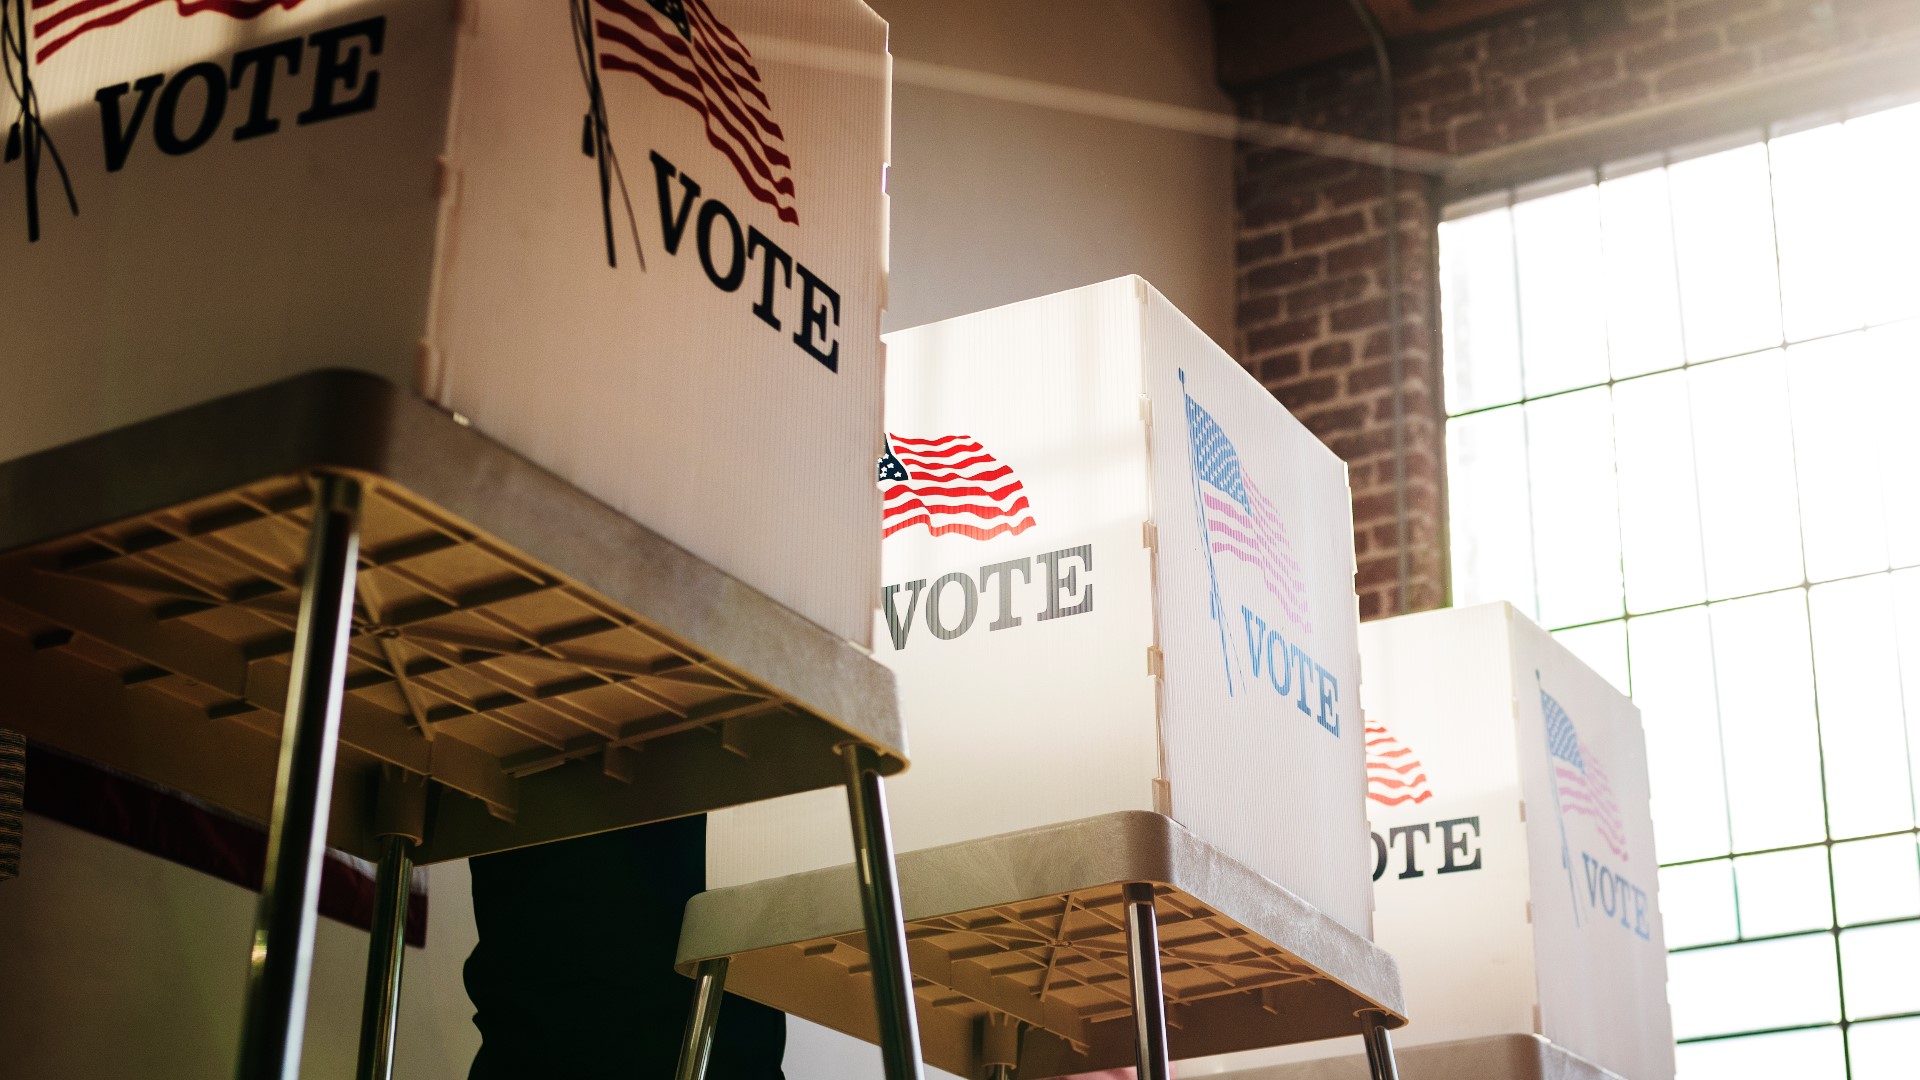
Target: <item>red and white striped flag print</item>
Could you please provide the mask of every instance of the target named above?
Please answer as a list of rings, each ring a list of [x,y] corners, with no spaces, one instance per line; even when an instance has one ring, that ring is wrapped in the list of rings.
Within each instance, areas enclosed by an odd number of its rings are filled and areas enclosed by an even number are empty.
[[[750,50],[738,35],[716,17],[704,0],[593,0],[610,18],[595,19],[595,33],[600,42],[599,65],[602,70],[635,74],[664,96],[683,103],[702,116],[708,142],[727,158],[752,196],[774,208],[781,221],[798,224],[794,182],[783,130],[773,118],[772,105]]]
[[[252,19],[274,8],[291,9],[298,6],[303,0],[31,0],[31,23],[36,62],[44,62],[75,40],[90,32],[118,25],[150,7],[164,6],[180,17],[209,12],[243,20]]]
[[[888,452],[878,463],[878,481],[883,490],[883,538],[917,525],[924,525],[932,536],[961,535],[984,541],[1002,535],[1017,535],[1036,524],[1024,488],[1011,467],[997,460],[978,440],[962,434],[926,439],[890,435]]]
[[[1423,803],[1433,796],[1423,762],[1389,733],[1384,725],[1369,721],[1366,726],[1367,786],[1368,798],[1388,806]]]
[[[1590,819],[1603,840],[1616,857],[1626,861],[1630,857],[1624,822],[1609,779],[1600,761],[1580,738],[1571,717],[1553,696],[1541,690],[1547,742],[1558,804],[1562,814],[1582,815]]]

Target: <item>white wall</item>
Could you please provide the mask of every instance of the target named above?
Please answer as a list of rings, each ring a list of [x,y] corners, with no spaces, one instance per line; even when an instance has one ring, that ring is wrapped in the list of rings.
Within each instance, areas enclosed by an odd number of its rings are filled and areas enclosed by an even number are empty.
[[[1232,145],[1225,140],[915,85],[914,61],[1230,114],[1232,105],[1214,81],[1211,21],[1205,0],[868,0],[891,25],[890,45],[897,62],[891,173],[891,297],[886,327],[899,329],[1128,274],[1142,274],[1225,348],[1232,346]]]
[[[0,1076],[25,1080],[205,1080],[233,1075],[256,895],[248,890],[44,818],[27,815],[20,878],[0,883]],[[417,1080],[463,1080],[479,1043],[461,981],[461,967],[475,940],[466,864],[462,862],[429,867],[428,947],[407,950],[395,1073]],[[352,1080],[356,1060],[367,933],[324,918],[319,922],[302,1073],[303,1080]]]

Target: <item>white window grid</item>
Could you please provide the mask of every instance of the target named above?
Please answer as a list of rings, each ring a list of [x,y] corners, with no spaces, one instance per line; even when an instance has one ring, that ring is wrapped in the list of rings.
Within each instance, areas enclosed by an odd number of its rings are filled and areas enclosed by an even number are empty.
[[[1920,210],[1909,197],[1920,171],[1920,105],[1854,111],[1594,170],[1450,208],[1440,241],[1455,602],[1510,599],[1636,698],[1646,714],[1682,1080],[1731,1075],[1846,1080],[1913,1077],[1920,1054],[1920,424]]]

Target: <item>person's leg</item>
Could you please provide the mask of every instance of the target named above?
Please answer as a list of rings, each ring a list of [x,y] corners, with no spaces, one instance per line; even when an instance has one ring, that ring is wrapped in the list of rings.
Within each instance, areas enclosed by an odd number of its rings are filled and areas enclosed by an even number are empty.
[[[470,1074],[471,1080],[516,1080],[533,1075],[568,1080],[609,1080],[672,1075],[694,984],[671,969],[684,905],[704,885],[705,819],[698,816],[471,859],[478,944],[466,963],[465,980],[483,1042]],[[713,1080],[782,1080],[784,1015],[731,995],[723,1003],[709,1077]]]

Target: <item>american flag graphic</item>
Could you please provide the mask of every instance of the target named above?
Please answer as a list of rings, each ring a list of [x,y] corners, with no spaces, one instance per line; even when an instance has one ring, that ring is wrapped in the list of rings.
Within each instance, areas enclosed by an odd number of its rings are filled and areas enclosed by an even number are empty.
[[[74,40],[92,31],[118,25],[144,10],[158,6],[168,7],[181,16],[212,12],[243,20],[252,19],[274,8],[291,9],[298,6],[303,0],[31,0],[32,37],[38,44],[35,54],[35,62],[44,62]]]
[[[964,434],[925,439],[890,435],[888,451],[878,462],[877,479],[883,490],[883,538],[916,525],[924,525],[932,536],[960,534],[979,540],[1021,533],[1035,524],[1023,486],[1010,467],[985,450],[980,441]]]
[[[1607,776],[1599,760],[1582,743],[1570,716],[1554,698],[1542,689],[1541,694],[1547,741],[1558,802],[1562,813],[1583,815],[1593,822],[1602,838],[1614,855],[1622,860],[1628,859],[1627,840],[1619,808]]]
[[[1370,721],[1365,726],[1368,799],[1390,806],[1422,803],[1433,797],[1424,765],[1411,749],[1403,745],[1381,724]]]
[[[781,221],[798,224],[794,184],[784,133],[772,117],[772,107],[750,50],[735,33],[717,18],[703,0],[593,0],[606,17],[595,20],[601,70],[634,74],[665,96],[684,103],[703,117],[707,141],[727,158],[752,196],[773,207]]]
[[[1273,503],[1259,489],[1243,469],[1236,448],[1207,410],[1188,395],[1184,396],[1196,475],[1201,484],[1207,535],[1213,554],[1225,555],[1258,568],[1266,588],[1280,603],[1284,612],[1304,630],[1312,630],[1301,569],[1292,553],[1286,527]]]

